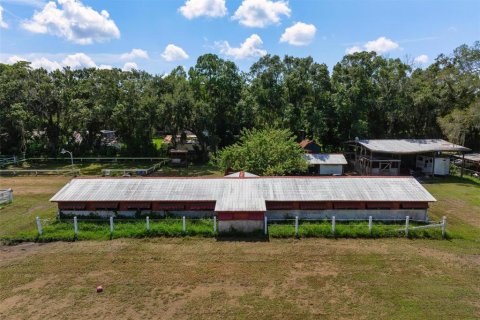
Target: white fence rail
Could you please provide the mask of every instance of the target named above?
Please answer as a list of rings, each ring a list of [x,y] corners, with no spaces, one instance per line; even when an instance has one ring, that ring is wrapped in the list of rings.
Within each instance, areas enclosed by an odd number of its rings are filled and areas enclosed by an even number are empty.
[[[163,161],[155,164],[151,167],[144,169],[139,168],[125,169],[102,169],[102,176],[109,176],[115,173],[121,173],[124,175],[138,175],[142,176],[144,175],[148,175],[156,171],[162,167],[164,165],[165,165],[168,160]]]
[[[10,187],[9,189],[1,190],[0,191],[0,204],[9,203],[13,202],[13,191]]]
[[[77,169],[2,169],[4,170],[0,170],[0,175],[32,175],[32,174],[36,176],[39,175],[79,175],[81,170]]]

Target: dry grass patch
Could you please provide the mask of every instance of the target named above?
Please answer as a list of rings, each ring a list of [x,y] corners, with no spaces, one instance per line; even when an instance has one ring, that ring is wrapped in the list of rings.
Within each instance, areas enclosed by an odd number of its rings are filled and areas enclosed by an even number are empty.
[[[480,317],[480,307],[477,299],[480,292],[480,261],[476,249],[458,253],[436,248],[438,241],[397,239],[373,240],[335,240],[323,239],[293,240],[276,240],[269,242],[217,242],[211,239],[187,239],[121,240],[105,242],[58,243],[4,247],[0,251],[0,318],[50,319],[55,318],[81,319],[97,317],[108,318],[223,319],[227,318],[246,319],[256,318],[261,319],[376,318],[409,319],[427,318],[444,319],[450,318],[463,319]],[[95,294],[95,287],[101,283],[106,288],[103,294]],[[450,241],[455,247],[465,240]]]

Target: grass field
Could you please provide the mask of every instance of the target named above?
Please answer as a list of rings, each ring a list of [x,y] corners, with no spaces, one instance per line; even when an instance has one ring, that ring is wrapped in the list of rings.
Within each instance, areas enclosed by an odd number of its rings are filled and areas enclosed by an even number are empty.
[[[57,242],[45,244],[26,243],[15,246],[0,246],[0,319],[75,319],[98,318],[138,319],[143,318],[178,319],[320,319],[480,319],[480,185],[472,180],[451,178],[427,181],[425,186],[439,201],[431,206],[430,215],[435,221],[445,214],[448,218],[448,232],[455,236],[453,240],[391,239],[272,239],[268,242],[258,239],[220,239],[196,237],[137,239],[118,239],[106,241]],[[0,235],[34,229],[34,216],[55,217],[55,205],[48,203],[49,197],[69,180],[65,177],[15,177],[0,179],[0,188],[10,187],[14,188],[14,203],[0,209]],[[104,285],[105,293],[94,293],[96,285]]]

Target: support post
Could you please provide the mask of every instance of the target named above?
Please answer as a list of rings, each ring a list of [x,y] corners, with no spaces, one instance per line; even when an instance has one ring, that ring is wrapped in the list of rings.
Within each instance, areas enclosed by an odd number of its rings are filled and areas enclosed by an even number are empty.
[[[335,234],[336,221],[335,216],[332,216],[332,234]]]
[[[213,218],[213,233],[216,234],[217,232],[217,218],[215,215]]]
[[[268,223],[267,219],[268,221],[266,214],[264,217],[264,234],[267,235],[268,233]]]
[[[184,234],[186,231],[186,220],[185,216],[182,216],[182,230]]]
[[[405,236],[409,237],[408,236],[409,232],[409,223],[410,217],[408,216],[406,216],[405,223]]]
[[[465,164],[465,160],[464,156],[465,154],[466,153],[462,152],[462,163],[461,172],[461,176],[463,179]]]
[[[369,220],[368,225],[369,233],[371,234],[372,232],[373,220],[372,216],[369,216]]]
[[[446,228],[447,220],[446,216],[443,216],[442,221],[442,237],[445,238],[446,234]]]
[[[148,215],[146,218],[146,230],[149,231],[150,229],[150,220]]]
[[[435,168],[436,156],[436,152],[433,153],[432,168],[432,173],[431,177],[434,178],[435,174]]]
[[[40,235],[44,234],[43,233],[41,222],[39,217],[37,215],[36,219],[36,223],[39,236]]]
[[[110,233],[112,234],[114,230],[114,226],[113,217],[112,215],[110,218]]]
[[[295,236],[298,236],[298,224],[299,220],[297,215],[295,218]]]
[[[74,226],[74,234],[77,235],[78,235],[78,229],[77,216],[74,216],[73,220]]]

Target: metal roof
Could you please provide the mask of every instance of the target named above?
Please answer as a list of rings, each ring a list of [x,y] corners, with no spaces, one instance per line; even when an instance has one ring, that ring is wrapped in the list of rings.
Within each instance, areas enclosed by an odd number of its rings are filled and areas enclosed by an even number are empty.
[[[357,142],[368,149],[374,152],[390,153],[395,154],[406,154],[432,152],[445,151],[470,151],[470,149],[462,146],[451,143],[442,139],[380,139],[378,140],[358,140]]]
[[[467,160],[475,162],[480,162],[480,153],[471,153],[469,154],[465,154],[464,156],[465,160]],[[462,156],[457,156],[457,158],[462,158]]]
[[[55,202],[74,201],[212,201],[217,201],[215,211],[265,211],[265,201],[400,201],[404,202],[415,201],[422,201],[431,202],[436,200],[418,181],[411,177],[260,177],[256,178],[242,178],[238,179],[228,178],[113,178],[73,179],[49,200]]]
[[[310,165],[346,165],[347,161],[343,154],[305,154],[304,157]]]

